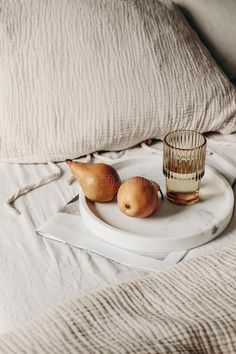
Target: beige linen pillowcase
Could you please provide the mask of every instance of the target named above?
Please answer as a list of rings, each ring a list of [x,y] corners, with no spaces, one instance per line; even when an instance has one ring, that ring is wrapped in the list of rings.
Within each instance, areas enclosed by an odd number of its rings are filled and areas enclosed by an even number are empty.
[[[127,148],[149,138],[163,138],[167,132],[178,128],[196,129],[201,132],[214,131],[229,133],[236,130],[236,99],[235,90],[213,60],[174,4],[161,2],[157,0],[50,0],[23,0],[15,1],[7,0],[2,3],[0,17],[0,161],[23,163],[57,161],[78,157],[99,150],[117,150]]]

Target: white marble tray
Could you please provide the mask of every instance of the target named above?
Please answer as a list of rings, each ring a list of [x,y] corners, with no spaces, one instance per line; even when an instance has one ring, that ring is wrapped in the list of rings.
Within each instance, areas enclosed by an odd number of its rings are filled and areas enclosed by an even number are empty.
[[[233,211],[234,199],[233,192],[230,185],[224,177],[210,167],[206,167],[206,172],[201,183],[200,194],[200,199],[197,204],[190,206],[180,206],[170,203],[165,197],[164,201],[160,201],[159,207],[153,215],[145,219],[128,217],[119,210],[115,200],[110,203],[94,203],[86,199],[82,191],[80,194],[80,211],[84,221],[89,228],[98,236],[104,240],[119,247],[124,248],[139,253],[149,255],[154,255],[160,252],[169,252],[190,249],[203,244],[217,237],[227,226],[232,216]],[[136,157],[126,158],[113,164],[117,170],[122,180],[132,176],[139,175],[153,180],[159,183],[165,196],[165,181],[162,172],[162,156],[151,154],[143,157]]]

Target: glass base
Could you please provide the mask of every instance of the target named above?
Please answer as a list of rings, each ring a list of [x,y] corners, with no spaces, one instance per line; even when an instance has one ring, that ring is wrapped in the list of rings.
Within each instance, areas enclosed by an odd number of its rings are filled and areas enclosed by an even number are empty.
[[[176,204],[185,206],[194,204],[198,202],[199,198],[199,190],[192,192],[174,192],[167,189],[167,191],[166,196],[169,201]]]

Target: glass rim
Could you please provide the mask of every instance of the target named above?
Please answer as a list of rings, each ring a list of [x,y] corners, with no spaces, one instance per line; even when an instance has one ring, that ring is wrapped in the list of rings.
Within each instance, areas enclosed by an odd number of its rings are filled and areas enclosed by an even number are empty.
[[[166,134],[163,141],[167,145],[171,148],[179,150],[187,151],[191,151],[197,149],[199,149],[205,146],[207,142],[207,140],[205,136],[201,133],[195,130],[185,129],[181,129],[179,130],[175,130],[170,132]],[[202,137],[203,139],[203,143],[195,147],[191,148],[183,148],[177,147],[167,142],[167,140],[166,140],[168,136],[174,133],[178,133],[179,132],[187,132],[196,133]]]

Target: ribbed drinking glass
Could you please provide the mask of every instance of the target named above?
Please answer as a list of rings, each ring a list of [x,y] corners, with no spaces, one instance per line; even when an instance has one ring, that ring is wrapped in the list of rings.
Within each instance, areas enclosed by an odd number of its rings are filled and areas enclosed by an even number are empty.
[[[206,144],[206,139],[203,135],[196,131],[186,130],[177,130],[179,131],[174,131],[167,134],[164,139],[163,154],[163,172],[166,178],[166,193],[168,200],[176,204],[185,205],[190,205],[196,203],[199,199],[199,189],[201,178],[203,177],[205,170]]]

